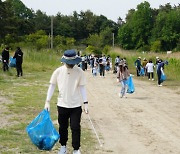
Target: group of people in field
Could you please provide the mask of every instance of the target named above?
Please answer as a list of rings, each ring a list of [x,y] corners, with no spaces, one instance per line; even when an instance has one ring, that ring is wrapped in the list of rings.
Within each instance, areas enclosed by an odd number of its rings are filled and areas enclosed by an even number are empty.
[[[162,81],[161,77],[162,79],[162,75],[166,75],[164,73],[164,66],[167,65],[168,65],[168,61],[164,61],[158,57],[156,57],[156,60],[154,64],[152,60],[153,59],[146,60],[148,59],[144,58],[143,61],[141,61],[141,57],[138,57],[136,61],[135,60],[134,64],[136,68],[137,77],[142,76],[147,76],[148,78],[148,80],[150,80],[154,81],[154,71],[157,75],[158,82],[158,86],[162,86],[163,79]]]
[[[2,68],[4,72],[9,71],[9,67],[11,66],[10,63],[11,65],[11,60],[15,60],[14,68],[15,67],[16,67],[17,73],[16,77],[17,76],[18,77],[23,76],[22,64],[23,62],[23,53],[20,47],[17,47],[17,48],[12,58],[10,58],[9,47],[6,47],[2,52],[1,54],[2,60],[1,59],[2,63]]]

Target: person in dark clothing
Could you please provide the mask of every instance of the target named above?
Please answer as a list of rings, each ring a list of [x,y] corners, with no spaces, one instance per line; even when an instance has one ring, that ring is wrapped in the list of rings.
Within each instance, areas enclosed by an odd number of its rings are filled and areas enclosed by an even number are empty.
[[[3,71],[8,71],[9,67],[8,65],[9,63],[9,47],[6,47],[2,52],[2,57],[3,67]]]
[[[162,84],[161,78],[161,74],[164,74],[164,70],[163,72],[164,68],[165,63],[167,65],[168,65],[168,61],[164,61],[164,62],[159,63],[157,68],[158,82],[158,86],[162,86],[161,82]]]
[[[23,53],[21,49],[19,48],[21,47],[17,47],[17,49],[15,53],[13,58],[16,58],[16,63],[17,77],[24,75],[23,74],[22,68],[23,58]]]
[[[136,60],[134,64],[135,64],[137,72],[137,76],[140,76],[140,71],[142,66],[141,63],[141,57],[137,57],[139,58]]]

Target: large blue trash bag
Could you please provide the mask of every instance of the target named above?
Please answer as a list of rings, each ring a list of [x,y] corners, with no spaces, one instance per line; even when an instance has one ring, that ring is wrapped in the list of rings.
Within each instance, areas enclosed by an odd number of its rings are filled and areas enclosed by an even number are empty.
[[[161,82],[165,81],[166,79],[166,75],[161,73],[161,79],[160,77]]]
[[[10,61],[9,66],[12,67],[16,67],[16,58],[10,57]]]
[[[130,76],[127,81],[128,89],[127,88],[127,93],[131,93],[129,94],[134,93],[135,89],[133,81],[132,76]]]
[[[37,146],[40,150],[51,150],[60,137],[60,136],[56,130],[54,126],[50,117],[50,115],[48,111],[47,110],[43,110],[26,128],[26,130],[33,144]]]

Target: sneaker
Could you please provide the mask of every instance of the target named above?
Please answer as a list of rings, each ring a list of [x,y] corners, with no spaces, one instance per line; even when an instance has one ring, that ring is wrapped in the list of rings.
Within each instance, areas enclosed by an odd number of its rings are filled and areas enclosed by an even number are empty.
[[[154,79],[151,80],[154,81]]]
[[[123,97],[121,93],[118,93],[118,95],[121,99]]]
[[[81,154],[80,150],[75,150],[74,149],[73,154]]]
[[[124,95],[123,98],[127,98],[128,97]]]
[[[67,150],[66,146],[61,146],[60,150],[59,150],[58,154],[67,154]]]
[[[150,79],[149,78],[149,80],[150,80]]]
[[[162,84],[158,85],[160,87],[163,85],[160,85]]]

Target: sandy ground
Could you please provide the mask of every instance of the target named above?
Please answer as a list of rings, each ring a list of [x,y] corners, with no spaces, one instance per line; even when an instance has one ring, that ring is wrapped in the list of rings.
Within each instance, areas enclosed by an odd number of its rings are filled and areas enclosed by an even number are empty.
[[[131,94],[127,94],[127,98],[119,98],[118,93],[122,87],[116,81],[116,76],[110,72],[106,76],[105,78],[96,77],[92,77],[90,70],[85,72],[87,78],[88,84],[87,89],[89,104],[89,114],[91,119],[100,139],[100,142],[104,145],[100,147],[97,140],[97,148],[95,152],[97,154],[110,154],[108,153],[117,154],[180,154],[180,95],[173,90],[169,89],[164,86],[162,87],[158,87],[155,81],[146,81],[148,82],[133,79],[135,86],[135,93]],[[88,126],[92,128],[89,120],[87,115],[83,114],[83,120]]]

